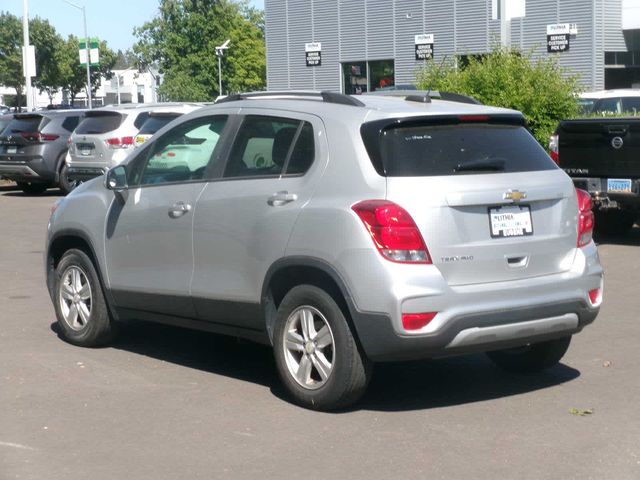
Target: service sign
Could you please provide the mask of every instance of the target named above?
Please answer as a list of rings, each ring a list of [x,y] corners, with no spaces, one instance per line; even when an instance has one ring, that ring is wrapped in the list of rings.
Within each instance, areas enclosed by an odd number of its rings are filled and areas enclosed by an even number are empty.
[[[567,23],[565,24],[557,24],[547,25],[547,53],[558,53],[568,51],[570,46],[571,25]]]
[[[321,65],[321,42],[313,42],[311,43],[306,43],[305,48],[306,64],[308,67],[319,66]]]
[[[434,34],[423,34],[419,35],[415,35],[415,60],[426,60],[433,59],[434,51]]]

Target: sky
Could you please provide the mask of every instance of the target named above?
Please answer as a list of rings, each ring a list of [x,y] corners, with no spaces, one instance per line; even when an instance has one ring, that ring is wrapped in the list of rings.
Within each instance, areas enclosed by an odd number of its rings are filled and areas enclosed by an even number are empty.
[[[128,49],[135,43],[136,39],[133,35],[132,31],[134,27],[139,26],[152,19],[157,12],[158,0],[72,0],[75,4],[86,7],[88,33],[90,37],[96,37],[107,41],[109,47],[115,51]],[[28,0],[29,18],[37,16],[48,20],[65,39],[71,34],[80,37],[84,36],[82,12],[61,0]],[[7,11],[21,18],[23,13],[23,0],[0,0],[0,11]],[[250,0],[254,7],[264,9],[264,0]]]

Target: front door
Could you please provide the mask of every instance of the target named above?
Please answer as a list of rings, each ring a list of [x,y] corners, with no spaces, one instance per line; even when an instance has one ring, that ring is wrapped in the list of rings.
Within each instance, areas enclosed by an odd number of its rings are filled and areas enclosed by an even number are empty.
[[[226,123],[226,116],[208,116],[194,119],[177,126],[143,148],[139,155],[127,165],[128,189],[124,202],[117,198],[113,202],[107,222],[106,241],[106,259],[109,279],[115,302],[119,307],[182,317],[194,317],[193,304],[189,296],[189,288],[193,270],[193,218],[197,197],[204,189],[216,155],[216,146]]]

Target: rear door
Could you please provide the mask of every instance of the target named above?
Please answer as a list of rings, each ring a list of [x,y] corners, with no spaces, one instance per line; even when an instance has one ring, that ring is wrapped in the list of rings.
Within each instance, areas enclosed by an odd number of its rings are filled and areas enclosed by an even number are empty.
[[[178,125],[145,147],[127,166],[127,177],[130,185],[124,202],[115,198],[108,216],[106,230],[106,257],[109,280],[115,300],[119,307],[183,317],[195,317],[189,290],[193,269],[193,234],[192,225],[196,201],[203,189],[208,178],[207,167],[215,156],[219,138],[226,124],[227,116],[219,115],[196,118]]]
[[[268,268],[284,254],[292,228],[299,213],[311,196],[327,158],[324,128],[320,119],[312,115],[301,113],[269,111],[269,115],[258,109],[242,109],[243,118],[236,134],[221,178],[209,183],[198,201],[194,222],[194,244],[195,264],[192,292],[199,319],[247,328],[262,329],[265,325],[259,321],[261,287]]]
[[[570,268],[575,254],[576,238],[575,210],[576,204],[574,190],[570,180],[551,160],[546,153],[522,125],[477,117],[462,120],[449,118],[434,122],[386,129],[381,142],[382,155],[387,177],[387,197],[408,210],[418,225],[435,264],[451,285],[457,285],[514,280],[563,272]]]

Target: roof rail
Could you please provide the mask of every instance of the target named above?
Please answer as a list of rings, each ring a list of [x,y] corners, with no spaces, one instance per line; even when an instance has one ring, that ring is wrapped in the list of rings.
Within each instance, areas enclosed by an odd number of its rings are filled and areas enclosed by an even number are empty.
[[[364,103],[351,96],[345,94],[328,91],[270,91],[268,92],[257,92],[233,94],[217,101],[217,104],[254,98],[283,97],[320,97],[323,102],[337,104],[355,106],[364,106]]]
[[[403,97],[406,101],[410,101],[422,103],[430,103],[431,99],[437,99],[461,103],[474,104],[482,104],[478,100],[472,97],[460,94],[450,92],[434,91],[435,90],[428,91],[424,90],[420,91],[416,90],[401,90],[393,90],[383,91],[379,90],[365,94],[368,95]]]

